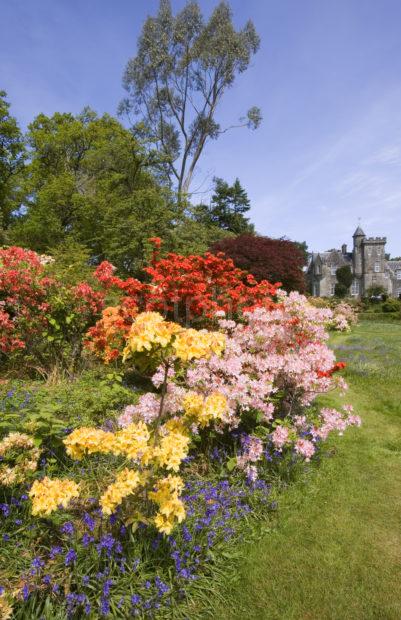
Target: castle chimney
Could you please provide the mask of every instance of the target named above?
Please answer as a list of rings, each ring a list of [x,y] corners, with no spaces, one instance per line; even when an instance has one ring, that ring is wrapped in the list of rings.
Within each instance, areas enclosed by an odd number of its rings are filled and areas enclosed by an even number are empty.
[[[342,246],[342,254],[345,255],[347,254],[347,246],[348,245],[344,244]]]

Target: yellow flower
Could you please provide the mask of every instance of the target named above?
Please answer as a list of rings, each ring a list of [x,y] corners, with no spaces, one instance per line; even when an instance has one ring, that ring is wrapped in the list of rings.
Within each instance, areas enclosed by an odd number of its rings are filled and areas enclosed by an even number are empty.
[[[16,432],[14,432],[7,435],[0,443],[0,457],[10,460],[15,464],[11,467],[5,464],[0,466],[0,484],[7,486],[24,482],[28,473],[37,470],[37,464],[41,450],[35,447],[34,440],[29,435]],[[19,452],[22,451],[22,454],[15,455],[14,452]]]
[[[91,454],[99,452],[102,453],[113,453],[116,448],[116,441],[114,433],[104,431],[100,429],[88,427],[82,427],[74,430],[64,441],[67,452],[73,459],[81,460],[85,453]]]
[[[198,331],[194,329],[185,329],[176,335],[173,346],[176,356],[180,359],[185,362],[195,359],[205,358],[208,359],[214,353],[219,356],[224,349],[226,340],[225,335],[217,332]]]
[[[110,515],[118,505],[120,505],[124,498],[130,495],[140,483],[140,477],[138,472],[126,468],[117,475],[115,482],[109,485],[100,499],[100,503],[103,513]]]
[[[224,414],[228,412],[228,406],[227,401],[224,395],[220,393],[216,392],[208,396],[205,400],[203,411],[199,422],[203,425],[207,425],[210,421],[217,420],[221,419]]]
[[[8,602],[5,597],[3,593],[1,596],[0,594],[0,620],[9,620],[12,616],[13,612],[13,608],[12,607]]]
[[[163,515],[159,512],[158,512],[154,518],[154,521],[155,525],[159,532],[164,533],[168,536],[172,531],[173,529],[175,524],[174,520],[169,519]]]
[[[195,423],[205,426],[212,421],[221,419],[228,409],[227,401],[224,395],[217,392],[213,393],[204,399],[203,395],[193,392],[189,392],[184,399],[183,404],[185,417],[194,418]]]
[[[133,354],[144,352],[151,352],[154,347],[166,348],[171,345],[176,356],[183,361],[189,361],[193,359],[208,358],[213,354],[220,355],[224,349],[226,340],[225,335],[217,332],[198,331],[194,329],[185,329],[175,323],[166,321],[158,312],[143,312],[137,316],[135,321],[132,325],[127,339],[127,343],[123,353],[123,362]]]
[[[116,442],[115,453],[125,454],[129,459],[141,459],[143,464],[147,464],[152,456],[152,450],[148,444],[150,437],[149,431],[145,423],[141,421],[141,422],[131,424],[127,427],[118,432],[115,436]]]
[[[158,346],[164,348],[169,345],[173,336],[182,329],[178,324],[165,321],[163,317],[158,313],[154,312],[143,312],[137,316],[135,321],[132,325],[127,340],[127,344],[123,353],[123,361],[130,357],[132,353],[147,351],[151,351],[153,347]]]
[[[156,484],[156,491],[150,492],[148,497],[159,505],[159,511],[154,518],[154,522],[159,531],[168,534],[172,531],[175,521],[179,523],[183,521],[186,515],[184,505],[179,496],[184,486],[181,477],[169,475],[168,477],[158,480]]]
[[[202,412],[204,401],[203,395],[193,392],[188,392],[184,399],[183,404],[184,412],[187,417],[192,417],[199,418]]]
[[[32,498],[32,513],[34,516],[39,515],[47,515],[56,510],[60,506],[66,508],[72,498],[79,496],[79,486],[73,481],[66,479],[50,479],[46,476],[43,480],[34,482],[28,495]]]
[[[190,437],[186,434],[184,426],[179,422],[175,420],[171,420],[161,427],[161,433],[165,432],[166,434],[160,438],[159,444],[154,450],[154,455],[161,466],[165,466],[167,470],[178,471],[183,459],[187,456],[190,442]]]
[[[34,447],[34,443],[32,438],[28,435],[17,432],[12,432],[7,435],[0,443],[0,456],[4,456],[9,450],[17,448],[20,449],[30,449]]]

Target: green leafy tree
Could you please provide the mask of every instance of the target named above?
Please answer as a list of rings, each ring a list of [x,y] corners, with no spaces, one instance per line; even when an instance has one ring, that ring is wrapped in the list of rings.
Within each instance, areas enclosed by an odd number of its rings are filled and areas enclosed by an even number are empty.
[[[0,243],[6,241],[6,231],[10,225],[12,218],[13,211],[19,206],[18,201],[18,196],[22,173],[24,169],[25,151],[24,140],[17,122],[15,118],[11,116],[9,111],[10,105],[6,99],[7,95],[5,91],[0,91]]]
[[[250,208],[250,202],[246,192],[237,178],[232,186],[227,183],[227,182],[220,178],[214,178],[215,185],[214,192],[211,198],[210,206],[200,205],[196,208],[196,216],[198,220],[209,226],[213,226],[230,232],[236,235],[254,232],[254,228],[244,214],[248,212]]]
[[[138,42],[137,55],[129,61],[123,79],[128,96],[120,105],[120,113],[134,113],[138,120],[133,128],[136,134],[151,136],[161,155],[169,178],[176,186],[179,197],[188,193],[195,170],[207,142],[218,137],[233,127],[257,128],[262,120],[260,110],[254,106],[236,125],[223,128],[216,119],[217,108],[227,90],[234,83],[236,76],[246,70],[261,43],[251,20],[239,32],[234,28],[231,10],[227,2],[220,2],[206,23],[203,18],[198,3],[194,1],[189,1],[177,15],[173,16],[169,0],[161,0],[157,17],[147,17]]]
[[[135,274],[141,269],[148,236],[167,237],[180,214],[170,198],[169,192],[161,187],[151,172],[155,159],[155,153],[150,152],[126,129],[115,119],[107,115],[99,117],[92,110],[86,109],[78,116],[57,113],[50,117],[40,114],[29,127],[28,138],[30,163],[27,167],[25,214],[18,218],[12,233],[14,241],[44,253],[68,241],[76,243],[83,249],[88,248],[91,262],[95,263],[106,258],[116,265],[122,273]]]
[[[335,286],[335,294],[337,297],[344,298],[348,293],[353,280],[353,275],[351,269],[349,265],[344,265],[340,267],[336,270],[337,282]]]
[[[338,282],[335,285],[335,296],[339,298],[343,298],[346,297],[350,289],[343,284]]]
[[[167,249],[183,255],[198,254],[204,254],[211,246],[225,238],[233,236],[233,234],[210,223],[198,220],[190,216],[186,216],[171,232],[167,244]]]

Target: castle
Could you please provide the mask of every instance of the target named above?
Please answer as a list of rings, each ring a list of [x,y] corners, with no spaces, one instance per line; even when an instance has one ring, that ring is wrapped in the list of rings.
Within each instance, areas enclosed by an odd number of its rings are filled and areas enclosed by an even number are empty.
[[[371,286],[382,286],[390,296],[401,298],[401,260],[388,260],[385,253],[386,237],[367,237],[359,225],[353,236],[353,247],[352,252],[347,252],[347,245],[343,244],[341,250],[334,249],[329,251],[311,254],[307,271],[307,277],[312,295],[316,296],[327,297],[334,295],[336,282],[336,270],[343,265],[349,265],[354,277],[350,291],[351,295],[358,298],[363,297]]]

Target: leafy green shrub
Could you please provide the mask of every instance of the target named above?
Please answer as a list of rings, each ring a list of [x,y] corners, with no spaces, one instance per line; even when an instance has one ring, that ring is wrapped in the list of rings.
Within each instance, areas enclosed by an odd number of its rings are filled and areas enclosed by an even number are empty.
[[[125,405],[135,403],[137,396],[133,391],[122,384],[121,376],[111,373],[105,374],[101,371],[85,371],[78,379],[71,381],[63,381],[53,385],[36,382],[27,385],[19,381],[2,387],[0,391],[0,431],[2,435],[10,431],[22,431],[32,433],[39,441],[45,441],[48,447],[56,447],[65,436],[66,429],[77,426],[103,424],[109,419],[113,420]]]
[[[384,298],[385,296],[387,299],[387,292],[385,288],[383,286],[379,285],[373,285],[366,290],[366,297],[369,299],[373,297],[380,297]]]
[[[353,280],[353,275],[351,269],[349,265],[343,265],[336,270],[336,275],[338,282],[344,288],[340,290],[346,289],[345,297],[348,292]]]
[[[401,311],[401,303],[399,300],[395,299],[389,299],[383,303],[382,307],[382,311],[386,313],[397,312]]]
[[[335,296],[339,298],[345,298],[348,293],[348,289],[344,284],[340,283],[336,283],[335,286]]]

